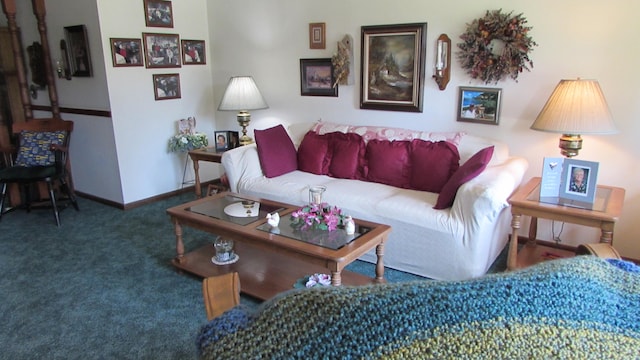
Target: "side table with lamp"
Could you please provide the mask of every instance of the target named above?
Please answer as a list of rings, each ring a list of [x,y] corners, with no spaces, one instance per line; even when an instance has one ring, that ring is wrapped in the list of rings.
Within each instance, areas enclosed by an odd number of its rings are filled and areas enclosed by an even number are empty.
[[[242,135],[239,140],[239,145],[242,146],[253,143],[253,139],[247,135],[247,127],[250,123],[250,115],[249,110],[256,110],[269,108],[267,104],[259,90],[254,80],[251,76],[235,76],[230,78],[218,108],[218,110],[225,111],[238,111],[237,118],[238,123],[242,128]],[[195,175],[195,192],[198,197],[202,197],[201,183],[199,175],[199,161],[205,161],[217,163],[221,163],[223,152],[218,151],[214,148],[206,148],[190,151],[189,154],[193,162]]]
[[[511,270],[528,266],[540,261],[545,257],[546,248],[536,246],[537,226],[537,218],[543,218],[599,228],[601,229],[600,242],[612,244],[614,226],[622,212],[625,190],[617,187],[598,185],[593,203],[587,208],[579,208],[567,205],[561,201],[555,203],[541,201],[540,194],[541,183],[545,180],[538,177],[532,179],[509,198],[512,214],[512,235],[509,251],[507,268]],[[568,158],[576,156],[582,147],[582,139],[580,134],[611,134],[617,131],[600,86],[596,80],[561,80],[553,92],[530,129],[562,134],[559,143],[561,154]],[[531,220],[528,243],[518,252],[518,233],[522,215],[531,216]],[[561,256],[572,254],[565,251]],[[564,252],[553,249],[557,253]]]

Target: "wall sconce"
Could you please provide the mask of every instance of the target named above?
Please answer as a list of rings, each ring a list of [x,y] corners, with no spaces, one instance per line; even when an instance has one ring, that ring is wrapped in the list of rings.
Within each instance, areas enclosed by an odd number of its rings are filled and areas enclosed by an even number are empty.
[[[68,80],[72,80],[71,72],[68,64],[69,64],[66,44],[66,40],[61,40],[60,43],[61,58],[56,61],[56,72],[59,78],[64,78]]]
[[[445,34],[441,34],[437,39],[436,56],[435,69],[435,73],[433,76],[440,90],[445,90],[446,87],[450,79],[450,69],[451,41],[449,37]]]

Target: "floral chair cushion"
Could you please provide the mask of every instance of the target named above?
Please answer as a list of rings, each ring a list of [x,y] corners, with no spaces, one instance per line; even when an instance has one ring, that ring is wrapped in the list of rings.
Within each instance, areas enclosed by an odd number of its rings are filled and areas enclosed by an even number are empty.
[[[51,144],[64,145],[66,136],[66,131],[42,132],[22,131],[20,134],[20,145],[15,164],[17,166],[22,166],[26,167],[35,166],[45,166],[55,164],[55,157],[53,151],[50,150]]]

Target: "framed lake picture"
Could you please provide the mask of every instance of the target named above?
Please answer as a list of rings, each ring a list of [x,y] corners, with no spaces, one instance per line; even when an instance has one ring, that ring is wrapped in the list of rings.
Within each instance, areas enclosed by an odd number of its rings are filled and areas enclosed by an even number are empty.
[[[463,122],[468,122],[495,125],[499,125],[499,120],[501,93],[501,89],[495,88],[467,87],[459,87],[459,97],[457,113],[458,115],[457,120]]]
[[[365,109],[422,112],[424,85],[427,23],[372,26],[361,26],[361,40],[362,45],[361,58],[361,81],[360,108]]]

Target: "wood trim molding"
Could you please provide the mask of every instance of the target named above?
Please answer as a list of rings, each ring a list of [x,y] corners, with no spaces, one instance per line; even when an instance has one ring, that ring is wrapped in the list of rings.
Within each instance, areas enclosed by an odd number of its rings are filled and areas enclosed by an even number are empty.
[[[60,111],[61,113],[85,115],[101,117],[106,117],[111,118],[111,111],[102,110],[82,109],[76,108],[60,107]],[[35,111],[43,111],[52,112],[52,106],[40,105],[32,105],[31,108]]]

